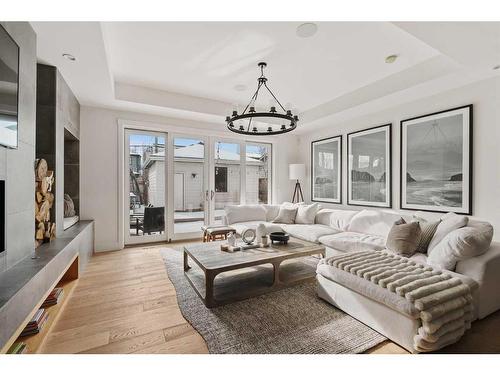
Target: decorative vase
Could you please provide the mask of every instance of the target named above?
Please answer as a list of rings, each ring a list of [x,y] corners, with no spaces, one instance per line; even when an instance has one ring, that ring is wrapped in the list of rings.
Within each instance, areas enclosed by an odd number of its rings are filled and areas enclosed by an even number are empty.
[[[256,237],[260,239],[261,238],[268,235],[267,230],[264,224],[261,223],[257,225],[256,232]]]
[[[227,237],[227,239],[228,245],[233,246],[237,245],[236,244],[236,237],[234,233],[229,233]]]

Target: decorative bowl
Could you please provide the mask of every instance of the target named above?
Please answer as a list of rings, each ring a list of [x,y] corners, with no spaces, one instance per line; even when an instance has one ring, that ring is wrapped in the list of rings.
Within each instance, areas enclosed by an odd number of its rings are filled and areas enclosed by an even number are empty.
[[[290,238],[288,234],[284,232],[273,232],[271,233],[270,234],[270,238],[272,243],[278,242],[286,245],[288,243],[289,239]]]

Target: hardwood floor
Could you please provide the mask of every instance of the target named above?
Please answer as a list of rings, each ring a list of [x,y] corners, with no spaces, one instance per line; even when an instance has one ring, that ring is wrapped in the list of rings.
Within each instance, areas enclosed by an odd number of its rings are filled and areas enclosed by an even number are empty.
[[[174,288],[167,276],[159,250],[164,245],[130,248],[120,251],[98,254],[92,257],[88,265],[65,308],[42,349],[42,353],[208,353],[207,346],[202,338],[183,318],[178,307]]]
[[[168,247],[180,248],[187,242],[178,242],[171,244],[165,244],[128,248],[124,250],[97,254],[90,261],[60,317],[48,337],[41,351],[43,353],[208,353],[207,347],[203,339],[184,319],[178,307],[174,288],[167,275],[158,249]],[[446,353],[500,353],[500,311],[474,324],[472,328],[459,343],[445,349]],[[368,353],[387,354],[408,353],[403,349],[389,340],[368,351]]]

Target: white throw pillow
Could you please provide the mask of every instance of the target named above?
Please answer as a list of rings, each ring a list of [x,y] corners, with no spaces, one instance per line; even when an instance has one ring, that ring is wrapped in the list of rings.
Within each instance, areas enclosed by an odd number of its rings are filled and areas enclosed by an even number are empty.
[[[432,251],[428,258],[427,263],[438,268],[449,270],[454,270],[458,261],[481,255],[489,249],[493,235],[493,227],[488,223],[482,222],[480,223],[475,223],[471,226],[462,227],[447,234]]]
[[[290,202],[283,202],[281,205],[281,207],[290,208],[298,208],[298,206],[305,205],[305,203],[303,202],[294,203]]]
[[[294,224],[297,211],[297,208],[294,208],[283,206],[280,208],[279,215],[271,222],[273,223],[288,224]]]
[[[275,219],[278,215],[279,213],[280,205],[263,204],[263,206],[266,210],[266,221],[270,222]]]
[[[468,222],[468,217],[449,212],[441,217],[441,222],[438,226],[430,243],[429,244],[427,252],[430,255],[435,247],[451,232],[455,230],[466,226]]]
[[[227,205],[225,209],[227,224],[230,225],[234,223],[252,221],[266,221],[266,209],[261,205]]]
[[[321,206],[317,203],[313,203],[315,204],[307,205],[298,205],[297,208],[297,213],[295,219],[295,223],[298,224],[314,224],[315,217]]]

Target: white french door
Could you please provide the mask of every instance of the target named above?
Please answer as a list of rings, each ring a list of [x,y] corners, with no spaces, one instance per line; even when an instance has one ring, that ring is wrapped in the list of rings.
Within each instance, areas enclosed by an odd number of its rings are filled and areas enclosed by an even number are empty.
[[[209,138],[177,133],[170,134],[169,141],[170,148],[169,161],[173,177],[169,197],[172,201],[168,209],[171,239],[176,240],[200,237],[201,227],[209,222],[210,204],[209,181]]]
[[[125,203],[124,212],[124,235],[125,244],[135,244],[168,240],[167,225],[167,212],[166,208],[167,196],[167,145],[168,138],[166,133],[129,129],[125,129],[124,175],[125,179],[124,190]]]
[[[249,142],[228,138],[207,137],[190,134],[129,129],[125,129],[124,156],[124,198],[124,222],[125,244],[135,244],[149,242],[200,238],[202,225],[219,225],[223,223],[224,208],[229,205],[271,203],[271,144]]]
[[[245,204],[245,171],[244,148],[244,143],[229,139],[213,138],[211,149],[212,153],[210,162],[211,176],[210,184],[211,212],[211,224],[215,225],[219,225],[223,224],[224,208],[229,205]]]

